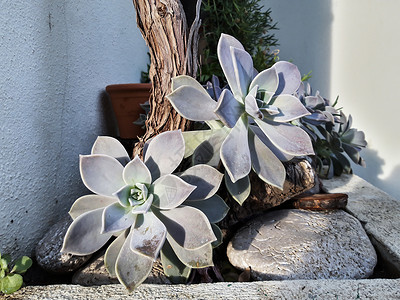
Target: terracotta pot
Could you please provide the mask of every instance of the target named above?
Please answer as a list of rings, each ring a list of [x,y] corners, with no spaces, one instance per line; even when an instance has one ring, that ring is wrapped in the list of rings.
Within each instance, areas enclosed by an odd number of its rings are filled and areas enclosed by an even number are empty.
[[[115,115],[117,120],[120,138],[127,139],[138,138],[136,137],[141,136],[146,132],[141,127],[141,126],[133,124],[144,110],[139,106],[149,100],[151,87],[151,83],[136,83],[134,84],[121,84],[109,85],[106,87],[106,91],[110,97]]]

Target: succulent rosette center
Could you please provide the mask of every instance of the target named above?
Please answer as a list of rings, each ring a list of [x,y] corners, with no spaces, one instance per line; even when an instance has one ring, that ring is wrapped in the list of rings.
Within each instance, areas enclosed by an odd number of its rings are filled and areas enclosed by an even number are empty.
[[[136,185],[132,187],[130,191],[130,195],[128,197],[128,201],[131,207],[132,206],[133,207],[142,205],[147,199],[148,193],[148,189],[145,184],[139,183],[136,184]]]

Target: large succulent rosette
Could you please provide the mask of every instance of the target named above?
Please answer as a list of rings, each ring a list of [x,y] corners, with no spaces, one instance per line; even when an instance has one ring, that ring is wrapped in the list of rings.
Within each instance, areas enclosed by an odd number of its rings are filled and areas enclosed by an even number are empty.
[[[218,46],[218,57],[230,89],[226,88],[221,93],[217,102],[212,99],[202,85],[192,78],[187,76],[179,76],[173,79],[173,92],[167,97],[179,114],[188,119],[195,121],[204,121],[209,125],[210,130],[201,131],[185,132],[186,151],[185,156],[193,155],[193,163],[207,163],[211,165],[217,165],[221,159],[226,171],[225,182],[228,190],[235,200],[241,203],[247,198],[250,192],[250,185],[249,174],[252,168],[262,180],[271,185],[282,189],[286,174],[285,169],[281,161],[287,161],[296,156],[314,154],[309,136],[300,128],[291,124],[292,121],[310,114],[297,98],[293,95],[299,88],[301,81],[301,76],[296,66],[288,62],[278,62],[272,67],[259,73],[253,68],[253,62],[251,56],[244,49],[240,42],[228,35],[222,33]]]
[[[226,215],[227,208],[223,200],[215,194],[221,182],[223,175],[211,166],[205,165],[196,165],[177,175],[171,174],[178,166],[183,158],[185,150],[183,137],[181,131],[172,131],[160,134],[154,138],[145,146],[143,162],[137,155],[131,162],[125,149],[117,140],[109,137],[99,137],[94,144],[90,155],[80,156],[80,170],[82,179],[87,188],[96,194],[84,196],[76,200],[69,213],[74,220],[66,233],[62,251],[78,255],[86,255],[95,252],[105,245],[112,237],[117,236],[108,247],[105,256],[105,264],[111,276],[116,276],[130,291],[146,279],[160,251],[164,269],[169,276],[187,276],[191,268],[200,268],[212,265],[212,243],[217,240],[210,223],[217,222]]]

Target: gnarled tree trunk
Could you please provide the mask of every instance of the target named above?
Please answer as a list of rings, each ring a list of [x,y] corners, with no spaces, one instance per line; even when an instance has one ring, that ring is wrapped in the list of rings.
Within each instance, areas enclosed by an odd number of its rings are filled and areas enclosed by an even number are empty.
[[[201,22],[199,17],[201,0],[195,1],[184,1],[184,7],[179,0],[133,0],[134,5],[137,13],[137,24],[149,48],[151,63],[149,74],[150,79],[152,83],[152,93],[150,99],[150,105],[151,109],[146,122],[146,133],[135,146],[133,151],[133,155],[140,154],[144,144],[147,140],[164,131],[181,129],[183,131],[190,128],[191,122],[180,116],[173,108],[165,96],[171,92],[171,78],[178,75],[183,75],[196,76],[197,70],[198,33]],[[194,19],[189,30],[185,10],[187,11],[190,19]]]

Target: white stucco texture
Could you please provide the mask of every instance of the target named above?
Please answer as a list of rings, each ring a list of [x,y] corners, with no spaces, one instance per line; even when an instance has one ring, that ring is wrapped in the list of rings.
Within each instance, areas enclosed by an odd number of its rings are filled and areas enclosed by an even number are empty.
[[[400,4],[399,0],[354,0],[350,1],[340,0],[305,0],[301,1],[289,0],[262,0],[261,4],[266,8],[271,8],[273,20],[278,22],[279,30],[275,32],[279,40],[280,60],[292,60],[304,75],[312,70],[312,77],[310,81],[314,91],[319,90],[324,97],[333,100],[339,95],[339,107],[344,107],[344,113],[353,115],[353,126],[365,132],[368,148],[360,152],[367,163],[366,169],[358,166],[352,167],[355,173],[400,200],[400,150],[399,125],[400,97],[398,91],[400,85],[399,64],[400,42],[398,35],[400,28],[400,19],[398,15]]]
[[[81,182],[79,172],[79,154],[88,154],[97,135],[116,135],[115,122],[110,102],[104,93],[105,85],[116,83],[140,82],[140,72],[147,69],[147,48],[136,25],[135,11],[131,0],[67,1],[21,1],[1,0],[0,5],[0,175],[0,252],[17,255],[31,255],[36,243],[50,226],[65,215],[76,198],[89,192]]]

